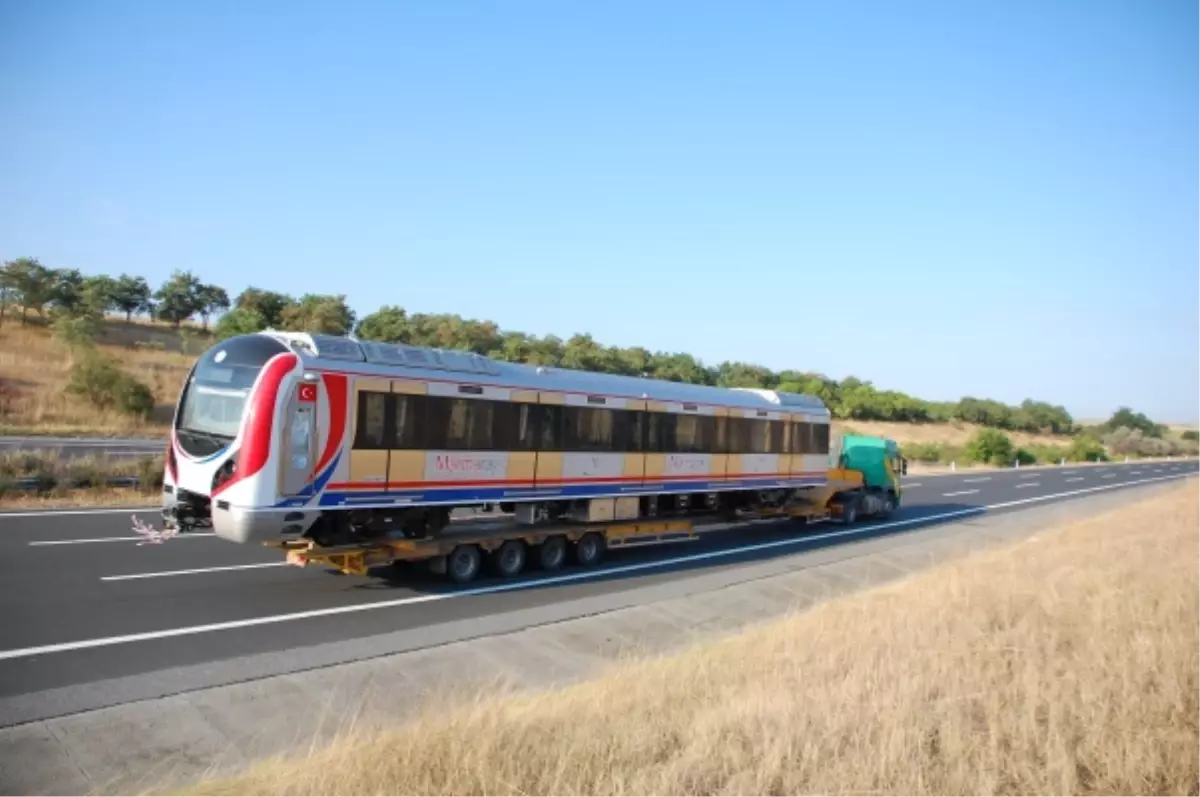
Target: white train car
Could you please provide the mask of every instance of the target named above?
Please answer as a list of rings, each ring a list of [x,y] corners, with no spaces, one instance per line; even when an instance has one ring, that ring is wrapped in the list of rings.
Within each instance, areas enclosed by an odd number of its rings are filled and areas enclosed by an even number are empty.
[[[326,545],[401,532],[414,538],[435,535],[448,523],[451,509],[497,503],[523,523],[567,519],[592,522],[766,505],[827,482],[831,415],[815,397],[763,390],[731,389],[493,361],[475,354],[314,335],[271,331],[235,337],[215,345],[197,361],[178,400],[166,465],[163,515],[179,526],[211,524],[219,537],[238,542],[282,540],[304,534]]]

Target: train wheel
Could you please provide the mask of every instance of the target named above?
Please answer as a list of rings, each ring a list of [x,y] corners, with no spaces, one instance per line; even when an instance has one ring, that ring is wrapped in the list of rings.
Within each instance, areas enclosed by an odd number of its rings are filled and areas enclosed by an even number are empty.
[[[541,569],[551,571],[561,568],[567,557],[567,541],[565,537],[556,535],[545,540],[538,548],[538,562]]]
[[[526,561],[526,546],[521,540],[509,540],[502,545],[492,553],[491,558],[492,567],[498,575],[508,578],[518,575],[524,568]]]
[[[446,567],[447,574],[452,581],[459,584],[464,584],[473,581],[478,575],[482,565],[482,556],[479,548],[474,545],[459,545],[447,556]]]
[[[604,537],[595,531],[586,534],[578,540],[573,549],[573,557],[576,563],[584,567],[592,566],[598,563],[602,557],[605,545]]]

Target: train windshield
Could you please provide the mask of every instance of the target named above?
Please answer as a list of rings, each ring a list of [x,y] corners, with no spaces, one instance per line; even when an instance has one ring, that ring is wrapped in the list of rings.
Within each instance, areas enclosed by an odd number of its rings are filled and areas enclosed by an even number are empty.
[[[194,456],[206,456],[228,445],[237,435],[250,391],[261,369],[271,357],[287,350],[283,344],[268,337],[255,335],[232,338],[210,349],[198,362],[184,390],[177,418],[177,436],[184,451]]]

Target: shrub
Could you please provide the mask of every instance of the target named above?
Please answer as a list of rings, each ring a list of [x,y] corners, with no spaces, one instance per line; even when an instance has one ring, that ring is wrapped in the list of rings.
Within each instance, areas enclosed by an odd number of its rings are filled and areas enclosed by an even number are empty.
[[[154,397],[149,387],[123,372],[111,362],[96,356],[89,356],[72,366],[67,391],[86,400],[98,409],[116,409],[123,413],[146,418],[154,408]]]
[[[1030,445],[1026,450],[1035,458],[1036,462],[1047,464],[1056,464],[1067,457],[1067,449],[1061,446],[1038,444]]]
[[[1073,441],[1067,452],[1067,459],[1078,462],[1089,461],[1095,462],[1107,461],[1108,457],[1104,447],[1099,441],[1089,435],[1079,435]]]
[[[1014,459],[1019,465],[1024,466],[1032,465],[1038,462],[1038,459],[1036,455],[1030,451],[1024,448],[1019,448],[1015,450]]]
[[[966,456],[973,461],[983,463],[988,463],[998,466],[1005,466],[1011,464],[1013,460],[1014,452],[1012,441],[1006,434],[994,429],[982,429],[968,442],[965,452]]]
[[[1181,433],[1181,440],[1195,442],[1200,441],[1200,433],[1196,430],[1186,430]]]

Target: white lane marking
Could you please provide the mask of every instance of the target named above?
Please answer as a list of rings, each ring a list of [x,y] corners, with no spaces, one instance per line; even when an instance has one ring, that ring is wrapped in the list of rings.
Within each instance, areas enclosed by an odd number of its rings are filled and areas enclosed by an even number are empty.
[[[963,479],[963,483],[973,483],[989,481],[992,477],[989,476],[985,477],[980,477],[967,479]]]
[[[47,517],[134,513],[140,514],[150,512],[158,512],[160,508],[153,506],[144,506],[142,507],[112,508],[78,509],[74,510],[47,510],[0,513],[0,521],[10,518]]]
[[[907,489],[908,488],[913,488],[920,487],[923,485],[920,483],[902,483],[902,486]]]
[[[227,571],[246,570],[286,566],[287,562],[281,561],[235,565],[165,571],[109,576],[100,577],[100,580],[110,582],[194,574]]]
[[[1102,478],[1107,479],[1115,478],[1117,474],[1107,474],[1102,477]]]
[[[942,493],[943,497],[949,497],[965,495],[974,494],[980,492],[980,489],[973,489],[969,490],[959,491],[954,492]]]
[[[1065,470],[1067,471],[1062,471],[1063,475],[1069,475],[1077,473],[1077,471],[1075,470]]]
[[[1131,471],[1131,475],[1140,475],[1144,472],[1140,470],[1133,470],[1135,471]]]
[[[28,542],[28,546],[51,546],[100,543],[135,541],[141,541],[146,538],[139,536],[121,536],[116,537],[58,540],[32,541]],[[173,538],[179,540],[215,536],[215,532],[189,532]]]
[[[1039,478],[1041,474],[1035,473],[1030,474],[1026,474],[1019,477],[1019,478],[1024,479]]]
[[[1041,482],[1023,482],[1016,485],[1016,489],[1019,489],[1039,486]]]
[[[1065,480],[1065,481],[1069,483],[1072,482],[1076,482],[1083,481],[1085,477],[1075,477],[1073,478],[1069,478]]]
[[[323,608],[293,613],[198,625],[0,651],[0,660],[76,650],[96,648],[228,630],[416,604],[514,591],[531,587],[568,583],[692,562],[730,557],[749,552],[771,549],[961,517],[984,514],[988,511],[1141,484],[1178,480],[1189,476],[1171,475],[1016,500],[938,514],[817,534],[668,558],[509,583],[383,601]]]

